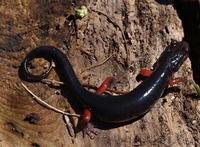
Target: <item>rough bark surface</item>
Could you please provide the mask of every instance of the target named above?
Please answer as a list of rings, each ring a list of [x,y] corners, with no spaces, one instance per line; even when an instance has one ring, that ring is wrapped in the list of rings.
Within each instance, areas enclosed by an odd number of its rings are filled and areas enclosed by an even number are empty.
[[[52,1],[20,0],[16,1],[10,0],[6,1],[1,1],[0,8],[0,17],[1,21],[0,26],[1,35],[0,42],[0,136],[0,146],[6,147],[21,146],[50,146],[55,147],[69,146],[73,147],[82,146],[114,146],[192,146],[200,146],[200,101],[190,96],[194,91],[192,84],[192,72],[189,58],[183,65],[176,75],[183,78],[183,82],[178,85],[179,91],[170,93],[160,99],[154,106],[149,113],[139,120],[131,124],[124,126],[107,130],[98,129],[99,133],[93,141],[87,137],[83,138],[82,133],[78,133],[75,139],[71,138],[66,128],[61,115],[43,107],[33,100],[20,84],[21,80],[18,74],[19,67],[23,59],[29,51],[36,47],[43,45],[52,45],[62,50],[69,58],[78,77],[83,84],[89,84],[97,86],[108,76],[115,76],[115,80],[112,87],[122,91],[129,91],[139,84],[135,79],[141,67],[151,67],[165,47],[170,43],[171,39],[182,40],[184,36],[182,23],[173,4],[164,5],[154,0],[124,0],[118,1],[90,0],[89,2],[81,1],[77,2],[76,7],[83,4],[87,6],[88,10],[88,14],[83,18],[76,21],[77,25],[77,38],[72,31],[74,28],[69,26],[69,16],[74,13],[74,8],[68,0],[64,1]],[[66,101],[64,101],[63,96],[55,94],[56,89],[41,83],[34,83],[24,82],[34,93],[50,104],[60,109],[64,109]],[[36,114],[34,122],[26,121],[26,116],[32,113]],[[99,64],[110,56],[109,60],[102,65],[85,70],[92,65]],[[70,104],[66,105],[70,110]]]

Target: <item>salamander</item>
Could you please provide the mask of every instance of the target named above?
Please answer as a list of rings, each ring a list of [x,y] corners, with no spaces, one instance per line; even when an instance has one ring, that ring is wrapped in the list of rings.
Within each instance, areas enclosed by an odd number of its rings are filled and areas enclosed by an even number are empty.
[[[110,95],[98,95],[87,90],[82,87],[81,84],[76,76],[72,67],[69,61],[63,52],[56,48],[52,46],[42,46],[37,48],[33,50],[26,56],[21,65],[21,71],[28,81],[40,81],[48,75],[47,73],[40,75],[35,75],[30,72],[28,68],[28,63],[35,58],[45,58],[49,60],[53,60],[58,70],[58,74],[62,81],[68,85],[69,85],[69,89],[77,99],[79,101],[85,105],[91,110],[92,114],[96,116],[100,120],[104,122],[111,123],[117,123],[126,122],[131,120],[136,119],[147,113],[150,109],[161,96],[168,84],[169,79],[172,77],[175,72],[177,72],[180,67],[188,56],[189,52],[189,46],[187,42],[183,41],[179,42],[173,40],[170,45],[168,45],[158,59],[155,65],[151,76],[140,84],[134,89],[128,93],[123,95],[114,96]]]

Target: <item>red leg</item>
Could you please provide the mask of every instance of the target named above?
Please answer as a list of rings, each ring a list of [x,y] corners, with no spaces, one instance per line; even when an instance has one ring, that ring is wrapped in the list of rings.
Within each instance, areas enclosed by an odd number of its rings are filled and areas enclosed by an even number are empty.
[[[90,121],[91,117],[91,109],[89,108],[85,108],[83,114],[83,121],[82,119],[83,124],[82,124],[84,128],[86,127],[88,122]]]
[[[145,77],[150,77],[152,75],[153,71],[151,69],[145,68],[141,68],[140,71],[140,75],[144,76]]]
[[[173,85],[181,82],[182,81],[180,77],[174,78],[173,77],[169,79],[168,84],[168,85],[173,86]]]
[[[85,137],[85,134],[89,136],[91,138],[89,139],[94,139],[94,136],[98,134],[97,133],[94,129],[93,125],[90,123],[91,115],[91,109],[89,108],[85,108],[84,110],[82,124],[84,129],[83,130],[83,134]],[[113,78],[111,77],[107,77],[104,81],[96,91],[96,93],[94,94],[100,95],[105,92],[106,88],[107,89],[111,82]]]
[[[98,134],[96,130],[95,130],[93,125],[94,124],[90,123],[91,115],[91,109],[89,108],[85,108],[84,110],[82,123],[83,127],[83,134],[84,138],[86,134],[87,135],[91,138],[89,139],[94,139],[95,135],[97,135]]]
[[[111,82],[113,78],[111,77],[107,77],[104,81],[96,91],[95,94],[100,95],[105,92],[105,90],[109,87]]]

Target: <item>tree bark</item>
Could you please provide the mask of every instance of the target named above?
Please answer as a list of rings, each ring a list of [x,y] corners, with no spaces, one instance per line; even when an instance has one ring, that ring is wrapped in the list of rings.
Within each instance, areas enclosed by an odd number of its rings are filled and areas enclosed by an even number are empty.
[[[0,28],[1,32],[0,45],[0,121],[0,145],[5,147],[22,146],[50,146],[55,147],[70,146],[74,147],[79,146],[160,146],[200,146],[200,102],[190,94],[194,93],[193,85],[191,64],[188,58],[176,75],[184,80],[177,85],[179,91],[174,91],[159,99],[149,113],[137,121],[127,125],[107,130],[101,129],[97,129],[99,133],[94,140],[90,140],[87,136],[83,138],[82,133],[78,132],[75,138],[70,137],[63,120],[62,115],[57,113],[42,106],[32,99],[32,97],[21,85],[22,80],[19,78],[18,71],[20,65],[27,53],[36,47],[43,45],[52,45],[62,50],[69,58],[78,77],[82,84],[90,84],[98,87],[105,78],[109,76],[114,76],[115,80],[111,88],[127,92],[140,84],[136,81],[136,77],[142,67],[151,67],[167,45],[171,42],[171,39],[182,40],[185,32],[181,20],[183,18],[178,15],[173,3],[164,4],[158,1],[150,0],[137,0],[133,1],[129,0],[116,1],[90,0],[89,2],[83,1],[78,1],[73,7],[68,0],[64,1],[35,1],[21,0],[17,1],[7,0],[0,3],[0,15],[1,21]],[[63,99],[64,96],[55,94],[57,88],[40,83],[32,83],[23,81],[35,94],[39,96],[48,103],[62,110],[69,109],[78,113],[77,110],[72,109],[73,103],[70,104]],[[88,9],[88,13],[84,18],[76,20],[76,25],[73,25],[73,21],[70,19],[74,13],[74,9],[84,4]],[[50,78],[55,79],[55,72]],[[26,118],[31,115],[31,120]]]

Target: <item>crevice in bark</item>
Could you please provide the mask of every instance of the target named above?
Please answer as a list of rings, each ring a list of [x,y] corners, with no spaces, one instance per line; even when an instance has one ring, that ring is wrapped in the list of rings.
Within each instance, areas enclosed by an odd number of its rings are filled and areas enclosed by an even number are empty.
[[[184,40],[185,40],[189,43],[190,47],[190,54],[189,59],[190,57],[193,73],[193,77],[196,83],[199,84],[200,84],[200,58],[199,60],[200,52],[200,40],[199,42],[200,34],[200,2],[197,0],[178,0],[174,1],[170,0],[156,0],[161,4],[173,4],[174,2],[174,6],[182,22],[183,27],[184,31]]]
[[[200,84],[200,74],[199,76],[200,71],[200,67],[199,65],[200,61],[199,59],[200,53],[199,48],[200,50],[200,40],[199,42],[200,34],[200,5],[198,1],[191,1],[181,2],[181,0],[178,0],[175,5],[180,18],[182,21],[185,36],[184,39],[189,42],[190,46],[190,59],[192,64],[193,76],[195,81],[199,84]]]

